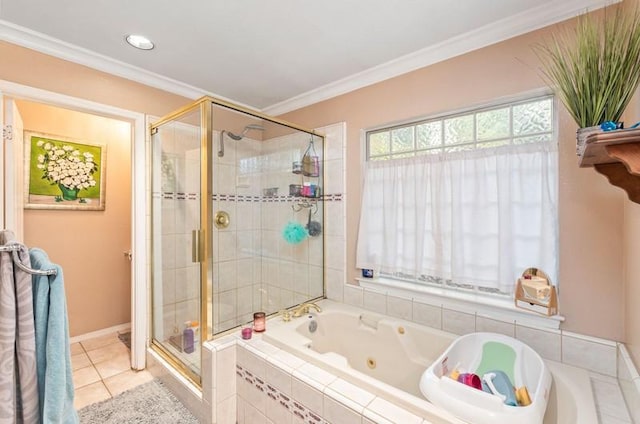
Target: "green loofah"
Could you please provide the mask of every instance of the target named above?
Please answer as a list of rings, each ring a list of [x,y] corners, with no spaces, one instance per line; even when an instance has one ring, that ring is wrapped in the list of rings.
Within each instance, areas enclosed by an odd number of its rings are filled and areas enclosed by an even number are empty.
[[[285,226],[282,233],[284,238],[287,243],[293,244],[297,244],[303,241],[309,234],[307,230],[300,223],[296,222],[288,222]]]

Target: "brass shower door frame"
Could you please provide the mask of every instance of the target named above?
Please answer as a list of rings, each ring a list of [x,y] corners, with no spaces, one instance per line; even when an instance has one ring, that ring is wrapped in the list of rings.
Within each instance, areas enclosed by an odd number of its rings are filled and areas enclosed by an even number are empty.
[[[200,266],[200,329],[201,333],[200,342],[200,350],[205,341],[214,339],[212,318],[209,312],[209,299],[212,294],[212,288],[209,283],[213,277],[212,261],[213,232],[211,227],[213,223],[213,214],[211,204],[213,193],[213,165],[214,161],[213,136],[213,111],[212,104],[235,110],[251,116],[281,125],[322,138],[323,142],[323,158],[326,158],[326,149],[325,136],[312,129],[308,129],[286,121],[275,118],[239,105],[209,96],[204,96],[191,103],[166,115],[150,125],[150,135],[154,134],[160,126],[175,120],[187,114],[199,109],[200,113],[200,163],[207,166],[201,167],[200,178],[200,227],[197,245],[193,247],[197,254]],[[154,342],[154,338],[150,336],[150,345],[159,355],[190,381],[201,387],[202,378],[175,358],[173,354],[160,344]],[[323,252],[322,267],[324,271],[325,260],[324,243],[325,236],[323,231]],[[323,297],[326,292],[326,279],[323,271]],[[325,165],[322,169],[322,180],[326,181]],[[326,222],[326,208],[323,208],[323,222]],[[153,202],[149,199],[151,213],[153,217]],[[149,302],[153,301],[153,283]],[[151,277],[153,282],[153,266],[151,266]],[[228,331],[215,336],[220,337],[228,333]],[[154,247],[152,242],[151,247],[152,257]]]
[[[211,103],[202,98],[167,115],[150,125],[150,135],[155,134],[159,127],[197,110],[200,112],[200,164],[206,164],[205,169],[201,169],[200,176],[200,230],[196,230],[198,234],[194,241],[197,245],[193,245],[194,259],[199,262],[200,274],[200,327],[201,335],[207,334],[207,339],[201,336],[198,348],[202,350],[202,343],[209,339],[210,328],[207,304],[208,292],[207,278],[209,277],[210,267],[211,238],[205,236],[210,233],[209,223],[212,222],[210,203],[212,188],[211,180],[212,172],[212,161],[208,158],[212,150],[212,141],[211,120],[207,118],[211,115]],[[165,360],[184,377],[201,388],[202,380],[201,375],[196,373],[179,360],[167,349],[161,344],[155,341],[153,328],[151,327],[150,346]],[[153,302],[153,297],[154,284],[151,284],[151,295],[148,302]],[[153,202],[149,199],[151,206],[151,216],[153,216]],[[151,266],[151,278],[154,282],[153,268],[155,267]],[[152,259],[155,244],[151,243]],[[153,319],[149,323],[153,327]],[[153,306],[151,310],[153,315]]]

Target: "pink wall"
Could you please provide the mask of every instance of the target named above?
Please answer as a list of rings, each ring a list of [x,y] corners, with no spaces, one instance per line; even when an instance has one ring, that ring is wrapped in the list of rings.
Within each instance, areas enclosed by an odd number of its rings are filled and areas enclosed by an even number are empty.
[[[344,120],[347,124],[347,188],[347,265],[348,281],[352,282],[356,276],[355,253],[360,210],[362,149],[361,130],[371,127],[417,117],[425,117],[443,112],[455,110],[546,87],[537,72],[538,61],[530,46],[548,37],[548,29],[534,32],[503,42],[283,115],[282,118],[309,127],[318,127]],[[563,328],[580,333],[618,340],[624,340],[623,315],[623,269],[622,216],[625,196],[622,191],[609,185],[605,178],[591,169],[578,169],[575,151],[575,135],[577,127],[566,111],[561,107],[558,121],[560,146],[559,197],[561,313],[567,318]]]

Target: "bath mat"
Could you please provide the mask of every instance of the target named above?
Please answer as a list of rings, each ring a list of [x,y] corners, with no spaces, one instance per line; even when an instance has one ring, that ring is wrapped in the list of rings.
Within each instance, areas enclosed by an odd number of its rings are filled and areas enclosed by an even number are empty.
[[[477,375],[481,376],[493,370],[501,370],[508,376],[513,385],[515,384],[514,373],[514,368],[516,356],[514,349],[510,346],[499,342],[490,341],[483,344],[483,351],[481,361],[476,371]]]
[[[130,350],[131,348],[131,332],[126,332],[124,333],[118,333],[118,337],[121,342]]]
[[[160,381],[154,380],[124,392],[110,399],[84,407],[78,411],[81,424],[121,424],[125,423],[148,424],[173,424],[177,423],[186,424],[198,424],[198,420],[191,413]]]

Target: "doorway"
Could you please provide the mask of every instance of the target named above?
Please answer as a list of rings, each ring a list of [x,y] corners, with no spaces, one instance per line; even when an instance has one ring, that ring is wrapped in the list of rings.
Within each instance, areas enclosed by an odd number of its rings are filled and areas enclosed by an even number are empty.
[[[131,319],[131,262],[128,255],[131,248],[131,122],[129,122],[14,98],[17,111],[22,118],[25,133],[25,156],[30,153],[25,166],[28,177],[26,199],[41,197],[48,199],[53,198],[54,205],[43,205],[27,199],[27,206],[24,212],[24,244],[41,247],[64,271],[70,337],[79,336],[128,324]],[[88,184],[73,197],[58,192],[58,185],[53,185],[45,179],[45,186],[58,196],[38,196],[31,193],[33,182],[41,182],[43,172],[28,160],[46,152],[43,148],[48,144],[61,148],[76,146],[101,146],[103,158],[93,158],[100,168],[89,176],[94,183],[99,176],[99,184],[103,186],[104,210],[84,210],[80,208],[98,203],[95,199],[83,197],[93,188]],[[37,140],[59,140],[59,143],[49,142],[38,149]],[[79,147],[80,156],[86,152]],[[49,209],[60,206],[66,209]]]
[[[12,98],[23,118],[25,130],[29,130],[77,139],[98,139],[100,132],[110,132],[102,141],[113,154],[111,162],[107,159],[107,189],[105,211],[47,210],[25,210],[24,241],[26,245],[42,247],[54,261],[60,263],[64,269],[71,337],[130,322],[132,332],[131,365],[135,370],[145,368],[146,330],[145,265],[146,261],[144,223],[146,218],[144,192],[145,137],[144,132],[145,118],[142,114],[53,93],[0,80],[0,92],[6,98]],[[78,120],[75,129],[64,128],[62,122]],[[15,207],[16,199],[9,199],[3,194],[6,207]],[[100,222],[107,214],[114,215],[105,221]],[[115,180],[111,180],[112,175],[118,176]],[[2,122],[3,130],[7,123]]]

